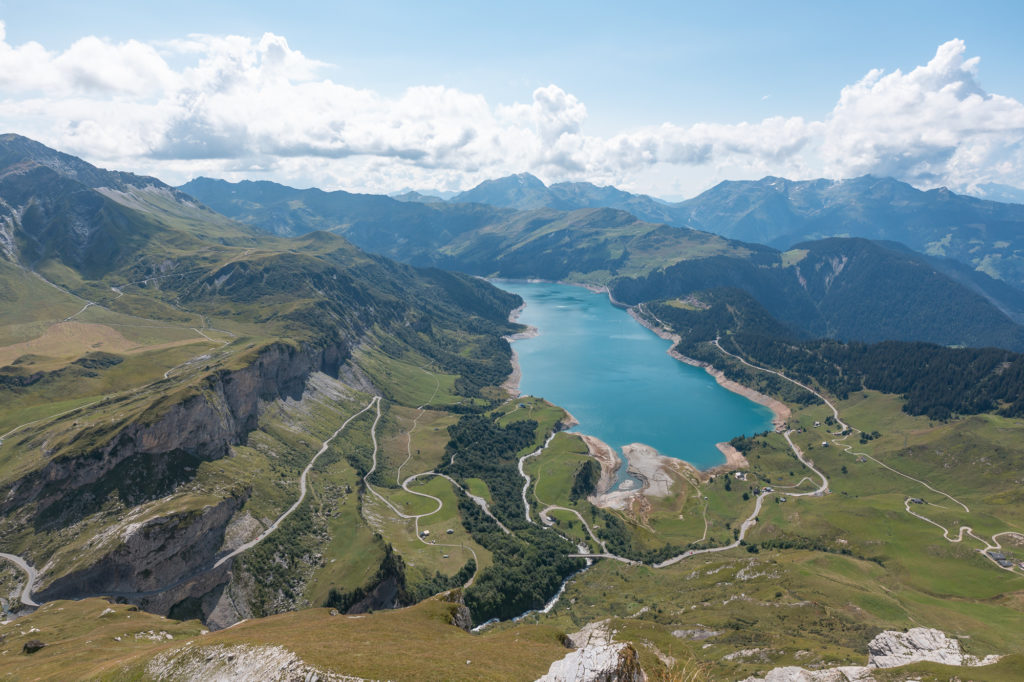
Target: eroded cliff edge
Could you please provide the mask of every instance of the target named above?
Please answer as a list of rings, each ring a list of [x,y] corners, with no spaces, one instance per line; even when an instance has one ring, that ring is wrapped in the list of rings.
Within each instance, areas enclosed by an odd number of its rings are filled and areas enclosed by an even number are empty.
[[[141,414],[129,414],[121,423],[96,425],[78,430],[53,454],[53,442],[42,436],[37,444],[29,435],[24,446],[40,448],[49,459],[44,465],[0,487],[0,510],[10,531],[73,537],[89,533],[88,522],[114,494],[126,508],[114,526],[88,540],[96,549],[69,564],[67,556],[55,562],[53,550],[28,557],[41,569],[36,595],[40,601],[104,594],[140,604],[149,611],[165,614],[181,599],[209,594],[228,580],[229,562],[216,570],[210,569],[223,550],[225,531],[234,514],[246,503],[247,489],[227,491],[222,498],[197,508],[140,514],[140,505],[162,498],[193,479],[200,463],[227,457],[233,446],[245,444],[249,435],[259,426],[261,405],[280,399],[300,400],[308,379],[315,371],[337,376],[352,354],[350,344],[339,341],[301,344],[278,342],[252,349],[238,368],[213,370],[188,388],[157,392]],[[73,413],[68,419],[83,418]]]

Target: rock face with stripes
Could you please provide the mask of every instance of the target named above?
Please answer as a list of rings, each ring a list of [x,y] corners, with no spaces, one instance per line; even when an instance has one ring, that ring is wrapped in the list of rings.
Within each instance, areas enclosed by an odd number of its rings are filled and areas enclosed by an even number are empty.
[[[569,636],[570,643],[576,648],[564,658],[552,663],[547,673],[536,682],[639,682],[646,681],[647,677],[640,665],[636,649],[631,644],[614,641],[614,631],[609,630],[607,620],[587,625],[580,631]]]

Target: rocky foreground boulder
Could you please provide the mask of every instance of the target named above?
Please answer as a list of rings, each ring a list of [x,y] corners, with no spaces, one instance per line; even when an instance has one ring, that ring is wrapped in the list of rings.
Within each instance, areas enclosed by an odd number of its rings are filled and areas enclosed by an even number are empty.
[[[958,639],[949,637],[941,631],[927,628],[914,628],[905,632],[885,631],[877,635],[868,645],[868,666],[848,666],[819,670],[809,670],[795,666],[776,668],[762,678],[751,677],[743,682],[867,682],[875,679],[872,673],[875,669],[892,668],[924,661],[953,666],[983,666],[997,662],[1001,656],[991,654],[981,659],[963,652]]]
[[[640,666],[637,652],[631,644],[614,641],[614,632],[610,630],[606,621],[586,625],[580,632],[567,636],[571,644],[576,648],[564,658],[552,663],[547,674],[538,679],[537,682],[644,682],[648,679]]]
[[[868,668],[892,668],[920,661],[927,661],[956,666],[979,666],[994,663],[1001,657],[991,654],[982,659],[963,653],[958,639],[949,637],[939,630],[924,628],[914,628],[904,632],[885,631],[876,636],[868,645]]]

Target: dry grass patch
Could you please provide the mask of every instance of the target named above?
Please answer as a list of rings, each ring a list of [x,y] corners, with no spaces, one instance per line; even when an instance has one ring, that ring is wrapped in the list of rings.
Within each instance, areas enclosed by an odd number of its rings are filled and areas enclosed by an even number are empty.
[[[546,672],[551,662],[563,657],[568,651],[558,642],[560,631],[550,626],[523,626],[476,635],[467,633],[449,623],[454,605],[432,599],[409,608],[357,616],[331,616],[326,608],[279,615],[244,623],[230,629],[212,634],[203,639],[203,644],[279,644],[294,652],[309,664],[339,673],[375,679],[436,679],[452,680],[535,679]]]
[[[52,361],[35,365],[34,369],[53,369],[88,352],[101,351],[112,353],[135,353],[192,344],[200,342],[213,346],[220,345],[210,341],[191,329],[167,329],[169,338],[161,343],[143,344],[128,339],[119,331],[106,325],[73,321],[55,323],[48,327],[42,335],[32,340],[0,347],[0,365],[9,365],[23,355],[44,356]]]

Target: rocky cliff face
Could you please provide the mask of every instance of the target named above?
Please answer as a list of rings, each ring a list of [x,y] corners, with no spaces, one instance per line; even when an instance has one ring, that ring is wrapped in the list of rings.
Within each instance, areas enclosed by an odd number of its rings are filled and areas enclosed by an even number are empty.
[[[43,467],[0,489],[0,515],[34,503],[34,524],[38,527],[61,527],[94,511],[112,490],[117,490],[123,501],[130,506],[165,495],[185,481],[198,462],[218,459],[228,454],[230,445],[244,443],[247,434],[257,427],[260,402],[286,397],[300,398],[307,377],[316,370],[336,376],[349,351],[345,344],[301,348],[277,342],[261,350],[254,361],[240,370],[215,372],[206,378],[200,393],[188,395],[168,407],[158,406],[115,431],[99,445],[56,457]],[[96,433],[83,435],[75,440],[91,441]]]
[[[350,352],[344,343],[300,347],[277,342],[260,350],[251,363],[237,370],[215,372],[204,378],[201,390],[168,405],[165,397],[140,418],[116,428],[102,444],[53,459],[44,467],[0,489],[0,514],[17,514],[20,523],[35,525],[36,529],[74,529],[73,524],[95,512],[113,492],[130,508],[122,523],[92,538],[94,560],[82,561],[50,556],[55,576],[42,566],[42,583],[53,580],[36,595],[40,601],[96,595],[107,595],[138,604],[150,612],[166,614],[180,602],[203,602],[202,613],[207,616],[229,579],[230,562],[212,570],[233,515],[245,504],[246,494],[237,492],[203,508],[161,513],[145,517],[139,504],[164,497],[194,476],[199,463],[227,456],[232,445],[244,443],[249,433],[257,427],[262,403],[284,398],[300,399],[309,376],[318,370],[336,376]],[[54,563],[74,568],[55,568]]]
[[[885,631],[876,636],[868,645],[868,668],[891,668],[919,661],[928,661],[957,666],[972,666],[987,665],[998,660],[1000,656],[987,656],[983,659],[963,653],[959,639],[950,638],[938,630],[926,628],[913,628],[905,632]]]
[[[233,646],[218,645],[210,647],[190,646],[156,656],[145,669],[146,677],[157,680],[242,680],[265,681],[269,680],[347,682],[361,682],[362,678],[335,674],[316,668],[302,660],[294,653],[280,646],[237,645]]]
[[[62,576],[36,595],[40,601],[98,595],[106,595],[127,599],[137,603],[147,599],[156,607],[168,599],[156,599],[160,594],[169,593],[171,597],[190,590],[175,590],[192,582],[213,565],[224,538],[224,530],[232,516],[244,503],[244,499],[233,497],[200,510],[168,514],[129,525],[114,548],[97,561],[84,568]],[[216,571],[223,580],[225,571]],[[148,608],[153,611],[164,611],[160,608]]]

